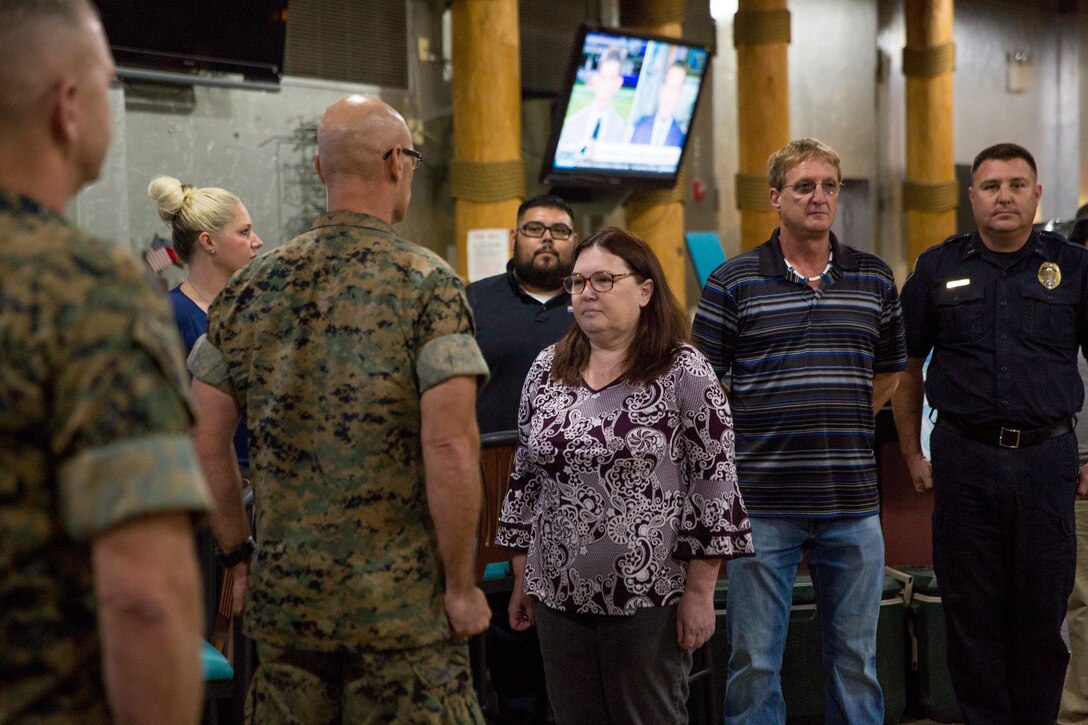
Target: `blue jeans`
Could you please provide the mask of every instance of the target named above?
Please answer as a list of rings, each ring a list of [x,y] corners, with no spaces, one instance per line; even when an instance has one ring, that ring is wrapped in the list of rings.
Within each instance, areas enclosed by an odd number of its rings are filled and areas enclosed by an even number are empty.
[[[731,652],[728,664],[725,716],[727,725],[771,725],[787,721],[780,672],[792,602],[793,583],[803,554],[807,554],[820,624],[825,678],[825,724],[878,725],[884,721],[883,695],[876,676],[876,635],[883,587],[884,547],[879,518],[875,515],[826,519],[794,518],[752,518],[752,537],[757,556],[729,561],[726,626]]]

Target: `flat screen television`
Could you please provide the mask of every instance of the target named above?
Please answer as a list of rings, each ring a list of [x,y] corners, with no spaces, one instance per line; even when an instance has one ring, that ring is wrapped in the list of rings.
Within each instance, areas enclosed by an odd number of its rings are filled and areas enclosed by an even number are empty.
[[[185,3],[167,0],[95,0],[117,64],[121,68],[135,68],[176,73],[193,73],[197,71],[240,73],[248,80],[277,83],[282,75],[288,0],[246,0],[242,2],[229,2],[222,0],[191,0]]]
[[[661,188],[675,185],[704,81],[711,52],[706,47],[675,38],[665,38],[622,29],[581,26],[559,102],[540,178],[548,186],[625,186],[643,188]]]

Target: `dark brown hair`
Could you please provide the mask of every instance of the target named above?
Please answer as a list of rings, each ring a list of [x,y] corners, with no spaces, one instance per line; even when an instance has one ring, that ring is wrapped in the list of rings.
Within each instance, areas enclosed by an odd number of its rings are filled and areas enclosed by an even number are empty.
[[[639,385],[650,383],[669,370],[682,344],[689,342],[689,324],[666,280],[660,263],[649,245],[636,235],[617,227],[607,227],[581,241],[575,249],[573,257],[575,262],[581,253],[595,246],[622,259],[641,282],[647,279],[653,280],[653,291],[649,301],[641,311],[634,339],[625,356],[623,376],[627,383]],[[569,385],[581,385],[582,373],[589,361],[590,355],[589,339],[577,324],[557,344],[551,370],[552,378]]]
[[[1029,165],[1034,175],[1038,175],[1035,159],[1027,149],[1014,143],[999,143],[982,150],[975,158],[972,165],[972,176],[976,172],[981,164],[986,160],[1009,161],[1016,159],[1022,159]]]

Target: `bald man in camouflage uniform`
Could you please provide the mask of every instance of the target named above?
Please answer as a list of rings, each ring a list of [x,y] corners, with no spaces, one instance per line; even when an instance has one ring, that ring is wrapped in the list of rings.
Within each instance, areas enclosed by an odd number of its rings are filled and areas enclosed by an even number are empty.
[[[318,217],[312,229],[238,272],[209,309],[208,335],[198,341],[189,359],[199,420],[195,439],[220,510],[211,523],[226,557],[245,552],[248,531],[239,496],[241,485],[230,449],[231,430],[243,411],[251,427],[251,475],[255,492],[257,542],[251,581],[248,558],[233,566],[236,602],[247,590],[245,632],[257,641],[259,663],[247,702],[247,716],[260,723],[483,722],[472,687],[464,638],[485,630],[491,616],[484,595],[474,584],[472,548],[481,496],[474,401],[478,381],[487,374],[460,279],[438,256],[398,236],[390,225],[403,219],[408,207],[414,170],[420,160],[402,116],[377,99],[353,95],[329,107],[319,126],[317,172],[327,186],[329,212]]]
[[[191,514],[206,510],[210,502],[187,433],[193,417],[184,392],[181,348],[169,308],[132,255],[117,245],[90,238],[60,216],[80,187],[97,177],[111,135],[107,93],[115,68],[96,13],[84,0],[0,0],[0,723],[142,722],[195,724],[200,720],[202,677],[199,652],[202,618]]]

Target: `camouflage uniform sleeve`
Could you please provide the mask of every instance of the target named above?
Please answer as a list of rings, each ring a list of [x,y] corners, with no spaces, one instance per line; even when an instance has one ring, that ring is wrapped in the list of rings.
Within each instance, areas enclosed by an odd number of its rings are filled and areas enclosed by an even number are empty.
[[[451,334],[433,339],[425,344],[421,350],[416,363],[416,371],[420,392],[424,391],[450,378],[458,376],[474,376],[480,378],[479,383],[481,388],[490,372],[473,335],[469,334]]]
[[[132,517],[167,510],[207,511],[210,498],[187,433],[194,418],[186,393],[180,341],[165,301],[143,281],[97,290],[86,303],[69,307],[72,317],[63,316],[54,345],[55,376],[52,448],[59,459],[58,472],[62,512],[68,532],[76,539],[86,538]]]
[[[481,386],[485,383],[489,372],[485,361],[475,339],[475,329],[463,285],[455,275],[441,275],[428,297],[420,315],[417,331],[420,344],[416,365],[416,375],[420,392],[424,391],[450,378],[460,376],[477,376]]]
[[[150,513],[177,510],[206,511],[212,505],[188,436],[173,434],[151,434],[84,451],[63,464],[59,471],[63,518],[70,534],[79,541],[129,518]]]
[[[198,339],[188,357],[187,366],[190,373],[193,377],[229,395],[236,399],[233,387],[230,380],[228,367],[225,358],[220,350],[212,344],[206,335],[202,335]]]

